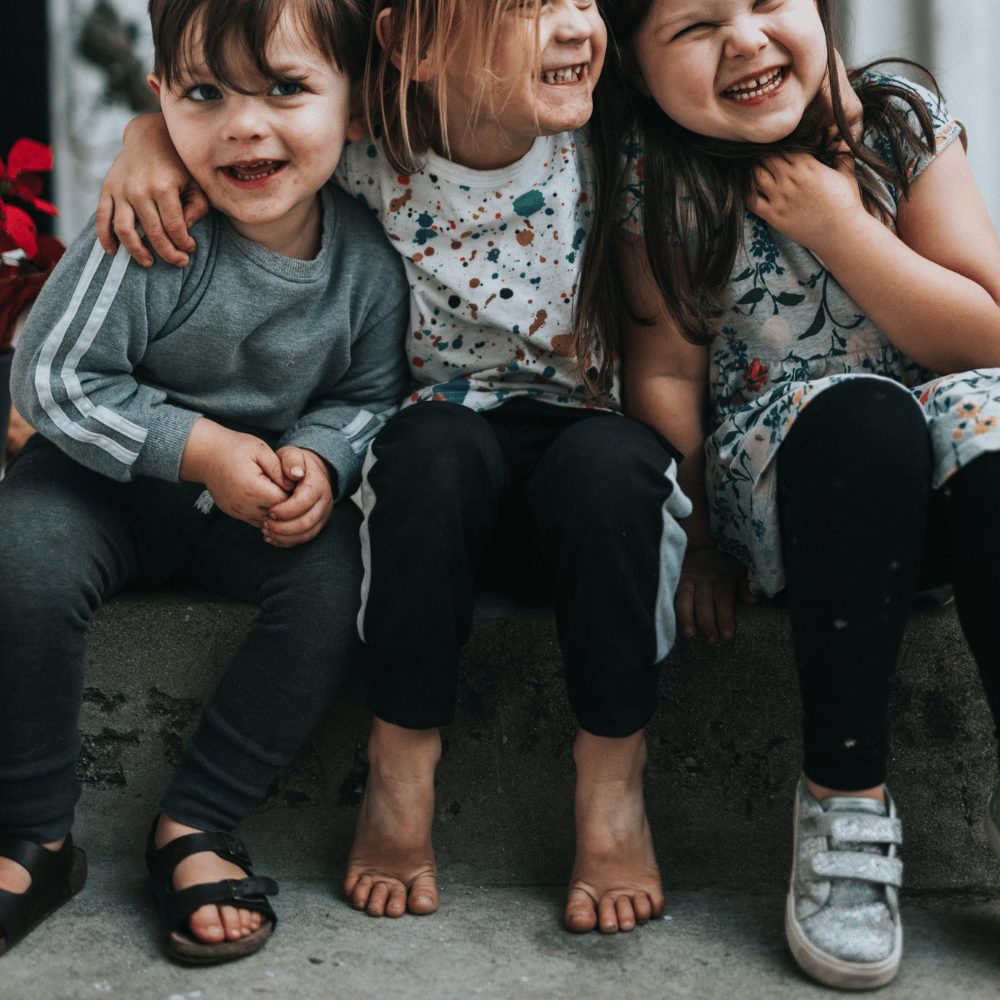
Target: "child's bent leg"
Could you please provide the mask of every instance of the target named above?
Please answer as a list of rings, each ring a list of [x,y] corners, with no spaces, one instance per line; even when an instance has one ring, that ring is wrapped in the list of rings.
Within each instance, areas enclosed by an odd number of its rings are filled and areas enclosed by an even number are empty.
[[[352,503],[337,504],[325,529],[312,541],[290,549],[276,549],[263,543],[259,531],[241,522],[220,516],[186,573],[191,581],[216,592],[260,602],[260,614],[203,711],[202,718],[163,797],[155,841],[158,848],[184,834],[203,831],[229,833],[266,794],[269,786],[306,740],[329,703],[351,660],[360,652],[355,626],[361,577],[358,544],[360,516]],[[208,905],[192,913],[188,923],[196,937],[209,944],[246,937],[262,925],[261,914],[242,908]],[[183,859],[174,870],[173,885],[178,889],[244,876],[240,868],[210,852],[200,852]]]
[[[494,431],[483,417],[464,407],[431,401],[406,408],[391,420],[373,444],[362,490],[365,523],[361,534],[365,570],[359,626],[372,654],[370,705],[375,718],[370,749],[371,770],[345,880],[345,891],[355,907],[377,916],[432,912],[438,902],[430,837],[433,814],[433,774],[441,748],[437,728],[453,720],[459,651],[470,633],[476,575],[482,550],[494,525],[507,468]]]
[[[826,985],[871,989],[888,983],[898,971],[902,950],[902,931],[897,901],[902,872],[896,853],[902,835],[892,800],[884,788],[888,743],[889,684],[918,579],[926,533],[931,472],[930,438],[924,417],[908,393],[879,379],[858,379],[826,389],[799,415],[777,457],[778,502],[793,640],[803,702],[804,776],[796,795],[793,874],[786,904],[786,936],[793,956],[804,971]]]
[[[129,511],[120,502],[120,485],[78,466],[41,439],[12,464],[0,489],[0,781],[0,835],[58,848],[71,829],[79,788],[75,772],[80,743],[78,721],[83,686],[85,635],[92,613],[108,595],[119,589],[135,566],[135,537]],[[0,859],[0,889],[18,893],[28,888],[25,870],[8,859]]]
[[[643,731],[657,704],[659,665],[674,641],[673,601],[685,547],[685,535],[677,521],[691,509],[675,482],[676,462],[660,437],[643,425],[624,418],[598,416],[582,419],[563,432],[543,456],[527,487],[527,496],[544,561],[552,567],[558,632],[565,663],[569,698],[581,727],[574,750],[578,770],[576,798],[576,856],[565,915],[567,928],[583,932],[598,926],[604,932],[627,930],[662,912],[663,894],[644,805],[642,775],[646,755]]]
[[[923,555],[930,486],[930,440],[921,412],[905,391],[879,380],[860,378],[827,389],[802,412],[779,451],[777,473],[779,514],[793,641],[802,695],[806,777],[818,787],[850,792],[874,789],[884,783],[888,744],[888,687],[913,599]]]

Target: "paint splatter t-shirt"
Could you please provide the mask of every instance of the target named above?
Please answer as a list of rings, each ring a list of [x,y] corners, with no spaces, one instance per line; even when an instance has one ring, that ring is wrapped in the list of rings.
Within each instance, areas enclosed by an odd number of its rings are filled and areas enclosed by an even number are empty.
[[[572,309],[583,249],[591,221],[592,158],[586,137],[581,132],[538,138],[527,155],[508,167],[485,171],[471,170],[429,151],[422,171],[399,176],[373,139],[351,144],[344,150],[336,177],[343,188],[371,206],[404,261],[411,291],[411,320],[407,343],[409,366],[417,387],[406,402],[440,399],[486,411],[514,396],[529,396],[556,405],[590,406],[573,346]]]

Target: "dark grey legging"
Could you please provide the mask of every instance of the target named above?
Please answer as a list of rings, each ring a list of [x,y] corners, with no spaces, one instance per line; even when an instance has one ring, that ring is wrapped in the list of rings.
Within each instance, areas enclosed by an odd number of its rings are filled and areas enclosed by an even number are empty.
[[[86,633],[93,611],[124,586],[181,582],[260,604],[260,614],[204,711],[203,718],[163,799],[163,809],[176,819],[201,829],[230,830],[247,812],[313,728],[357,647],[355,627],[360,579],[357,545],[359,514],[351,503],[338,504],[326,529],[313,541],[288,550],[266,546],[257,530],[216,510],[206,515],[194,507],[202,486],[143,478],[120,484],[76,464],[43,439],[35,438],[10,467],[0,487],[0,831],[41,842],[57,839],[69,832],[79,788],[74,772],[80,744],[78,722],[83,684]]]

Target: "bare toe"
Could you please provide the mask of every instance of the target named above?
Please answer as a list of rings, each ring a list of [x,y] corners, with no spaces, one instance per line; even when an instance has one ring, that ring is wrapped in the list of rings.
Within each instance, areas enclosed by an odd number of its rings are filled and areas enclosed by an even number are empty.
[[[226,939],[226,930],[220,918],[219,909],[214,906],[205,906],[194,912],[189,919],[189,924],[192,934],[198,939],[210,944],[217,943]]]
[[[615,902],[615,908],[617,919],[617,924],[620,931],[627,932],[633,930],[636,925],[636,918],[632,899],[627,896],[619,896]]]
[[[397,918],[403,916],[407,910],[407,899],[405,886],[401,884],[393,884],[389,889],[389,896],[385,908],[384,915],[391,918]]]
[[[594,901],[588,892],[581,888],[571,888],[568,894],[567,903],[564,913],[564,924],[567,929],[575,933],[587,933],[593,930],[597,923],[597,914]]]

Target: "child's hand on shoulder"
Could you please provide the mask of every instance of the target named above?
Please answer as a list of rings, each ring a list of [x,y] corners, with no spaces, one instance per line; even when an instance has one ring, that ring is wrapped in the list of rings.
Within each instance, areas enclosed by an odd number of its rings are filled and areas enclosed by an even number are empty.
[[[827,166],[807,152],[768,155],[754,171],[754,190],[748,205],[751,211],[781,233],[820,256],[825,241],[839,241],[856,229],[858,218],[867,216],[860,194],[852,159],[848,156],[841,157],[836,168]]]
[[[196,245],[187,230],[208,211],[209,205],[204,193],[194,185],[190,174],[171,143],[162,115],[151,114],[137,117],[126,127],[123,144],[102,186],[96,216],[96,229],[99,242],[108,254],[114,254],[120,242],[136,262],[145,267],[152,266],[153,258],[140,233],[139,226],[154,250],[165,262],[185,267]]]
[[[757,601],[750,591],[746,571],[739,562],[713,546],[687,550],[675,599],[675,609],[679,634],[687,638],[699,636],[710,645],[733,638],[735,631],[735,603],[737,596],[743,604],[753,604]]]
[[[276,452],[290,495],[272,507],[263,526],[265,541],[278,547],[293,547],[310,540],[322,530],[331,516],[334,500],[331,472],[324,460],[311,451],[293,446],[284,446]]]

